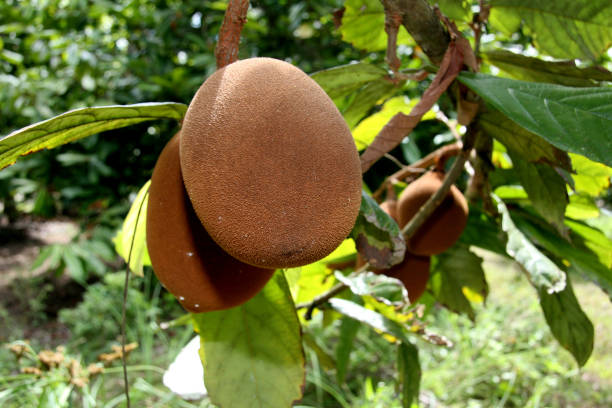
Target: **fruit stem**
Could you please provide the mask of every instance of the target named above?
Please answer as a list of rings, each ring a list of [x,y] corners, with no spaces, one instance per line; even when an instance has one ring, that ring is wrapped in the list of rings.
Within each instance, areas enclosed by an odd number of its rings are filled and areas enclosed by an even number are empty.
[[[220,69],[238,60],[238,53],[241,31],[247,19],[247,12],[249,5],[249,0],[230,0],[227,7],[222,25],[219,32],[219,40],[215,52],[217,69]]]

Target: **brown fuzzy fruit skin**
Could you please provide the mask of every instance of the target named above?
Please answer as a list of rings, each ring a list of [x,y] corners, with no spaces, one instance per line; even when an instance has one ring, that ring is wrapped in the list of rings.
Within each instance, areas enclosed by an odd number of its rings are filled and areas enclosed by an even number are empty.
[[[179,158],[179,134],[166,145],[159,158],[154,169],[149,191],[146,232],[148,249],[155,274],[168,291],[174,295],[185,309],[192,312],[202,312],[227,309],[245,302],[260,291],[273,274],[274,270],[257,268],[243,263],[233,258],[222,250],[210,237],[193,211],[182,182]]]
[[[180,153],[184,183],[196,213],[211,236],[226,252],[246,263],[265,268],[281,268],[305,265],[320,259],[332,252],[348,235],[357,217],[361,199],[361,168],[357,150],[349,129],[333,102],[317,84],[299,69],[285,62],[268,58],[252,58],[233,63],[215,72],[199,89],[189,107],[183,123]]]
[[[397,222],[398,218],[397,205],[397,200],[393,199],[388,199],[386,200],[380,204],[380,208],[385,212],[392,218]]]
[[[410,252],[417,255],[435,255],[443,252],[452,246],[460,236],[467,224],[468,206],[465,198],[457,187],[453,185],[445,199],[436,209],[433,213],[407,242],[407,247]],[[400,196],[398,203],[398,223],[402,229],[417,212],[422,205],[437,191],[443,182],[444,174],[432,171],[425,174],[407,186]]]
[[[407,253],[405,259],[399,264],[394,266],[387,270],[379,271],[376,273],[382,273],[387,276],[395,278],[401,281],[407,290],[409,299],[411,303],[415,302],[422,296],[426,289],[430,274],[430,256],[418,256]]]

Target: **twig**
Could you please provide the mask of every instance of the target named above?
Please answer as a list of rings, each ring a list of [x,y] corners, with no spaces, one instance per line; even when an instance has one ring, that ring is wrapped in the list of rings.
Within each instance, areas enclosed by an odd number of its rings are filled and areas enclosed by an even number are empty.
[[[387,34],[387,41],[386,60],[395,76],[397,75],[401,62],[397,55],[397,38],[400,26],[402,22],[402,16],[397,9],[389,6],[389,2],[385,1],[382,1],[385,12],[385,31]]]
[[[462,172],[465,164],[468,159],[473,146],[475,134],[468,133],[466,140],[460,153],[446,175],[442,184],[438,190],[425,202],[411,220],[403,227],[402,232],[407,239],[411,238],[442,202],[447,195],[451,187],[458,178]]]
[[[459,154],[461,151],[461,143],[456,143],[454,144],[443,146],[417,161],[408,166],[405,166],[400,170],[387,177],[383,183],[379,187],[371,196],[376,199],[385,191],[391,181],[396,180],[402,180],[415,173],[422,173],[424,169],[434,165],[444,157],[450,157]]]
[[[136,218],[134,233],[131,240],[128,254],[123,293],[121,328],[121,335],[122,339],[121,344],[124,386],[124,390],[126,397],[126,404],[127,408],[130,408],[129,384],[127,375],[126,346],[126,313],[127,301],[131,259],[136,235],[136,231],[140,217],[143,205],[148,194],[148,188],[145,194],[145,198],[141,201]]]
[[[233,62],[237,61],[241,31],[245,23],[249,4],[249,0],[230,0],[227,7],[222,25],[219,32],[219,40],[215,50],[217,69],[220,69]]]

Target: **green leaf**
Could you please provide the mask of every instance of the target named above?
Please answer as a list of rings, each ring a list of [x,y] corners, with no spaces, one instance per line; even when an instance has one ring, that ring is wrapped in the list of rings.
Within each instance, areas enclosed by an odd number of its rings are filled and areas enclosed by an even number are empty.
[[[393,116],[400,112],[408,114],[420,100],[418,98],[410,99],[404,96],[399,96],[390,99],[383,105],[380,111],[368,117],[359,123],[359,125],[353,130],[353,135],[359,151],[370,145],[377,135]],[[435,113],[431,110],[424,114],[421,120],[435,119]]]
[[[8,135],[0,140],[0,169],[14,163],[19,157],[45,148],[49,149],[95,134],[105,131],[124,127],[147,121],[162,119],[170,119],[181,120],[188,106],[178,103],[143,103],[131,105],[121,105],[75,109],[52,118],[23,128]]]
[[[354,294],[361,296],[371,296],[387,303],[394,302],[403,302],[409,304],[408,293],[400,280],[386,276],[382,274],[378,274],[368,271],[360,274],[352,274],[345,276],[339,272],[335,273],[336,279],[347,286]]]
[[[573,244],[581,247],[586,248],[594,253],[603,265],[608,268],[612,268],[612,240],[607,237],[603,232],[598,229],[578,221],[566,220],[566,224],[574,235],[571,236]]]
[[[370,310],[351,301],[337,298],[331,298],[328,302],[332,309],[344,315],[367,325],[381,332],[389,334],[399,339],[404,342],[409,342],[405,328],[400,324],[385,317],[377,312]]]
[[[465,289],[469,289],[474,293],[479,294],[484,300],[488,293],[488,287],[482,266],[482,259],[470,251],[466,246],[460,245],[456,245],[439,255],[437,255],[433,264],[430,284],[437,300],[446,307],[458,313],[465,313],[473,320],[475,317],[474,311],[469,301],[464,292]]]
[[[543,290],[538,291],[540,299],[540,304],[547,322],[554,336],[562,346],[570,352],[580,366],[584,366],[592,353],[594,342],[594,329],[592,323],[582,309],[575,295],[569,280],[564,291],[550,294]]]
[[[316,262],[300,267],[286,269],[285,275],[290,286],[292,295],[296,303],[300,303],[310,301],[316,296],[331,288],[335,282],[332,271],[327,265],[329,262],[333,262],[338,259],[342,259],[350,255],[354,258],[355,254],[355,247],[353,239],[347,239],[328,256]]]
[[[564,226],[563,222],[568,201],[567,188],[564,180],[554,169],[547,165],[537,164],[532,164],[524,160],[518,155],[510,152],[510,156],[515,170],[534,208],[543,218],[556,227],[559,231],[563,231]]]
[[[361,325],[358,321],[343,316],[340,323],[339,335],[338,342],[336,346],[336,376],[338,384],[344,384],[350,360],[350,355],[354,344],[354,340]]]
[[[397,89],[396,85],[383,78],[368,83],[356,92],[352,102],[344,109],[343,114],[345,120],[351,129],[376,105],[382,102],[394,94]]]
[[[345,0],[344,5],[345,9],[340,30],[343,40],[350,43],[357,48],[369,51],[378,51],[385,50],[387,46],[387,35],[384,29],[385,18],[382,4],[377,0]],[[410,45],[414,43],[412,39],[408,34],[403,26],[400,26],[398,34],[397,43]]]
[[[501,0],[491,0],[492,19],[497,22],[506,18],[514,23],[507,27],[516,31],[516,17],[520,16],[533,39],[536,47],[540,51],[556,58],[574,59],[578,58],[596,60],[612,45],[612,9],[609,0]]]
[[[576,193],[569,196],[569,203],[566,209],[565,216],[575,220],[584,220],[599,217],[600,211],[596,204],[595,199],[589,195]]]
[[[559,149],[581,154],[591,159],[612,166],[612,103],[612,88],[575,88],[549,84],[535,83],[499,78],[487,75],[462,72],[459,76],[459,80],[468,86],[505,115],[521,126],[545,139]]]
[[[83,285],[86,285],[87,276],[82,263],[70,246],[65,246],[62,252],[62,258],[67,268],[70,275],[74,280]]]
[[[482,54],[484,60],[488,63],[497,67],[509,76],[515,79],[536,82],[543,82],[575,87],[586,87],[599,85],[599,81],[612,81],[612,73],[600,67],[595,67],[579,68],[573,60],[565,61],[545,61],[538,58],[521,55],[505,50],[499,49],[486,52]]]
[[[212,403],[221,407],[242,408],[285,408],[301,398],[305,375],[305,366],[300,327],[294,305],[283,272],[278,270],[262,291],[245,304],[230,309],[192,315],[200,334],[201,342],[200,354],[203,362],[206,386]]]
[[[553,262],[536,248],[524,234],[515,225],[504,203],[498,198],[494,196],[493,197],[497,203],[498,210],[502,216],[502,229],[507,233],[508,237],[506,248],[507,253],[521,265],[529,275],[531,283],[539,290],[544,290],[549,293],[553,293],[561,291],[565,288],[566,282],[566,274]]]
[[[488,250],[502,255],[506,255],[506,235],[500,230],[497,222],[475,205],[470,205],[467,225],[458,242],[467,246],[474,246]]]
[[[402,408],[409,408],[412,406],[412,402],[418,402],[419,391],[422,372],[419,360],[418,350],[416,346],[410,343],[401,342],[398,347],[397,364],[397,369],[399,377],[398,381],[401,385],[401,392]]]
[[[328,95],[332,99],[347,95],[359,89],[369,83],[380,79],[384,77],[388,74],[386,70],[370,64],[364,63],[355,63],[335,67],[317,72],[312,74],[311,78],[319,84]]]
[[[604,165],[600,163],[594,162],[581,155],[575,154],[570,154],[571,161],[576,174],[572,174],[576,191],[585,193],[595,197],[599,195],[610,186],[610,179],[612,176],[612,168]]]
[[[405,240],[396,222],[380,208],[374,199],[366,193],[362,191],[362,198],[360,211],[352,231],[351,236],[355,241],[358,250],[370,264],[375,269],[385,269],[402,261],[406,250]]]
[[[610,295],[612,294],[612,270],[610,265],[602,263],[596,255],[574,235],[570,234],[574,246],[566,240],[558,236],[554,231],[547,229],[547,225],[542,225],[529,218],[523,214],[518,214],[515,218],[516,225],[522,233],[528,236],[530,240],[561,259],[565,264],[569,264],[569,270],[579,274],[598,285],[599,287]]]
[[[432,6],[437,5],[445,16],[452,20],[457,20],[465,22],[472,22],[471,0],[428,0]]]
[[[146,241],[146,217],[148,197],[148,193],[150,180],[143,185],[133,203],[124,221],[122,228],[113,239],[117,253],[124,259],[126,263],[129,261],[130,270],[138,276],[143,276],[143,266],[151,266],[151,261],[147,250]]]

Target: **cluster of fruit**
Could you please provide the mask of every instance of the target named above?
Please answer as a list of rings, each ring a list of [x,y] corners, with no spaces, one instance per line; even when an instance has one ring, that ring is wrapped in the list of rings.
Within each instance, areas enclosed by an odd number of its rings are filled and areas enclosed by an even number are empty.
[[[468,206],[465,198],[457,187],[452,185],[450,190],[441,203],[427,219],[406,242],[407,250],[404,260],[398,264],[388,269],[376,271],[385,275],[399,279],[407,289],[410,301],[415,302],[425,291],[430,274],[430,256],[439,254],[447,250],[457,241],[467,224]],[[389,198],[381,204],[381,208],[403,228],[416,214],[423,205],[441,186],[445,175],[439,171],[429,171],[407,186],[400,195],[399,200]],[[363,265],[364,261],[358,256],[357,266]]]
[[[353,226],[360,208],[362,179],[359,156],[348,126],[332,101],[318,85],[303,72],[289,63],[269,58],[252,58],[233,63],[216,72],[200,87],[189,106],[181,129],[162,151],[152,175],[147,212],[147,245],[154,270],[160,281],[179,301],[185,309],[194,312],[221,310],[241,304],[261,290],[277,268],[293,267],[308,264],[327,256],[346,238]]]
[[[164,148],[153,171],[147,211],[147,245],[155,273],[159,279],[188,311],[201,312],[226,309],[245,302],[261,290],[276,269],[305,265],[326,257],[346,238],[353,226],[360,208],[362,179],[359,157],[349,129],[334,103],[312,79],[291,64],[270,58],[252,58],[233,63],[216,72],[200,87],[189,106],[181,129]],[[424,292],[429,276],[430,256],[444,251],[457,240],[467,222],[467,203],[454,185],[443,203],[407,243],[408,252],[403,262],[390,269],[378,272],[400,279],[408,289],[410,299],[414,301]],[[442,174],[430,171],[408,186],[396,202],[385,202],[382,207],[403,227],[442,183]]]

